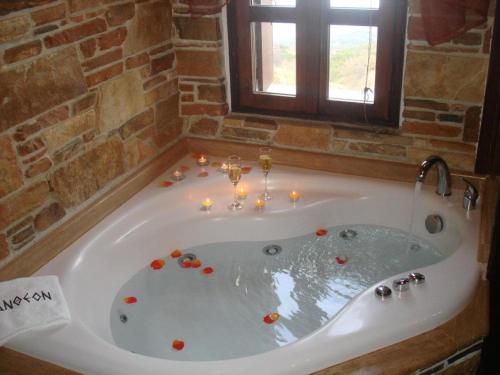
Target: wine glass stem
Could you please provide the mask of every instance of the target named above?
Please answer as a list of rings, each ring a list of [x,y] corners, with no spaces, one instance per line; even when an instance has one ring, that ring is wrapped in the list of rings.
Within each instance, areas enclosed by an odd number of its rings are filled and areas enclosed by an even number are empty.
[[[264,193],[266,197],[268,193],[268,191],[267,178],[268,174],[269,173],[265,173],[265,189]]]
[[[234,202],[238,202],[237,188],[237,184],[233,184],[234,186]]]

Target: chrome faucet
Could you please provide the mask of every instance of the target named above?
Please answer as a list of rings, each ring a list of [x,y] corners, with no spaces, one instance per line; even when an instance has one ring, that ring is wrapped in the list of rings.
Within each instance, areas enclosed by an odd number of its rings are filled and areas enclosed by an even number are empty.
[[[436,193],[440,195],[447,196],[451,195],[451,178],[448,166],[442,158],[438,156],[428,156],[420,165],[417,176],[416,181],[423,183],[426,177],[428,172],[434,164],[436,165],[438,172],[438,180]]]

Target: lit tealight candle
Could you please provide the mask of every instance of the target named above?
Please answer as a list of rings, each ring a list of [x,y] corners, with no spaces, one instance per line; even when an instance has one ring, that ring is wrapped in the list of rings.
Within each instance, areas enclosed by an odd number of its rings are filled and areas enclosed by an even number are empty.
[[[228,171],[228,167],[227,163],[222,163],[222,164],[219,169],[220,172],[223,173],[227,173]]]
[[[202,210],[209,211],[211,208],[213,204],[213,202],[210,198],[206,198],[202,203]]]
[[[257,199],[255,203],[255,206],[257,210],[261,210],[264,209],[265,205],[265,201],[261,199]]]
[[[173,180],[178,181],[183,180],[185,177],[184,173],[182,171],[178,170],[177,170],[173,172],[172,177]]]
[[[238,193],[238,199],[243,200],[245,200],[247,197],[247,191],[242,187],[238,190],[237,195]]]
[[[290,201],[294,203],[298,201],[300,197],[300,194],[296,191],[292,191],[289,195]]]
[[[202,154],[198,160],[197,159],[197,164],[200,166],[207,166],[209,163],[208,159],[203,155]]]

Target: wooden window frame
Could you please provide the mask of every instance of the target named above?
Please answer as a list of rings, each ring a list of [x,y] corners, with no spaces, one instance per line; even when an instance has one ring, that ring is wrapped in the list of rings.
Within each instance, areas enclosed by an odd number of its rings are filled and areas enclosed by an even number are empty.
[[[369,124],[399,127],[407,11],[407,0],[381,0],[379,10],[330,9],[328,0],[297,0],[296,8],[260,6],[251,6],[249,0],[236,0],[231,2],[228,8],[229,49],[230,57],[232,110],[237,112],[296,117],[322,120],[361,123],[365,122],[365,110]],[[328,78],[328,29],[331,24],[338,25],[369,26],[378,26],[375,103],[371,104],[330,100],[326,99]],[[251,22],[277,22],[296,23],[297,77],[297,93],[295,97],[290,97],[274,94],[254,92],[253,87],[251,43]]]

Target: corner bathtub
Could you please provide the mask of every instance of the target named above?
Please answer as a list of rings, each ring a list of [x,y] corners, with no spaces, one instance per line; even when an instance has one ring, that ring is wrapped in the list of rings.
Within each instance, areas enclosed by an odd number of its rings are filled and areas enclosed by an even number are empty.
[[[417,335],[441,325],[459,313],[471,299],[479,281],[480,269],[475,259],[478,240],[479,210],[466,213],[461,206],[462,192],[455,190],[450,198],[436,196],[432,187],[425,187],[416,200],[413,229],[416,236],[443,254],[439,261],[413,268],[410,259],[416,255],[401,246],[399,257],[411,263],[399,265],[400,270],[364,287],[350,296],[316,327],[313,314],[309,317],[306,310],[288,322],[286,300],[299,299],[294,289],[302,280],[292,280],[287,295],[266,310],[266,289],[261,301],[254,290],[231,298],[233,291],[240,291],[239,276],[244,274],[248,283],[262,289],[272,288],[261,279],[273,267],[263,264],[262,244],[285,243],[292,238],[301,238],[303,243],[320,244],[314,235],[317,228],[329,228],[333,238],[337,228],[358,228],[360,224],[388,228],[400,234],[410,228],[414,185],[277,166],[271,172],[269,180],[273,198],[262,211],[255,211],[254,203],[263,186],[263,178],[258,166],[242,177],[240,184],[249,192],[243,211],[229,212],[227,206],[232,198],[232,188],[227,176],[208,166],[209,177],[197,177],[201,169],[191,158],[186,158],[177,165],[188,165],[187,178],[168,187],[160,187],[160,181],[170,180],[172,170],[167,171],[38,271],[38,275],[58,274],[72,315],[72,322],[66,327],[47,332],[25,334],[10,342],[8,347],[86,374],[304,374],[314,372]],[[313,328],[301,337],[276,344],[274,349],[259,347],[259,332],[269,329],[260,317],[274,311],[283,315],[277,329],[301,319]],[[256,326],[247,354],[209,358],[201,355],[190,360],[191,352],[196,345],[195,328],[205,348],[222,348],[226,340],[247,340],[231,320],[242,319],[241,327],[251,319]],[[373,254],[348,253],[346,265],[335,264],[325,252],[318,260],[313,245],[299,263],[314,258],[314,264],[325,264],[330,273],[341,272],[369,258],[366,266],[390,263],[393,256],[378,260]],[[133,312],[149,300],[131,287],[130,292],[138,297],[137,307],[120,305],[124,291],[133,280],[155,289],[154,293],[167,302],[153,306],[143,318]],[[373,294],[376,287],[383,284],[392,287],[392,281],[416,271],[425,275],[426,282],[382,301]],[[199,250],[204,264],[200,269],[183,270],[168,254],[177,248],[187,252]],[[202,324],[205,310],[208,318],[211,300],[224,312],[220,328],[215,330],[217,337],[203,337],[198,332],[214,333]],[[428,214],[440,214],[445,223],[443,232],[429,235],[423,223]],[[166,330],[157,353],[140,353],[143,346],[158,346],[156,333],[161,328]],[[122,336],[117,314],[128,314],[129,333]],[[186,347],[179,353],[170,347],[173,338],[185,338]],[[215,204],[209,212],[200,210],[200,203],[209,196]],[[302,196],[295,206],[289,201],[288,192],[298,190]],[[152,270],[150,264],[155,259],[165,259],[164,269]],[[206,265],[214,265],[214,274],[204,276],[200,270]],[[210,244],[219,244],[226,252],[211,250]],[[156,277],[171,277],[152,286]],[[326,276],[315,269],[308,275]],[[232,257],[233,247],[243,255]],[[250,250],[252,242],[258,245],[256,252]],[[204,283],[213,283],[211,289],[205,289]],[[259,319],[249,316],[260,311]],[[314,310],[321,304],[313,300]],[[152,332],[144,335],[140,327]]]

